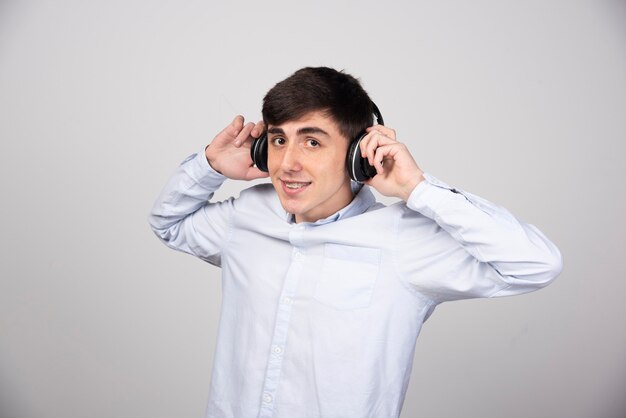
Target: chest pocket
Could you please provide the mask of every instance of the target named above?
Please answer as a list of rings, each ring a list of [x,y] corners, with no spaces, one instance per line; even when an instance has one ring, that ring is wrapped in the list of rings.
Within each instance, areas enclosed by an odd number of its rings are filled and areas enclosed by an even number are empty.
[[[356,247],[334,244],[325,244],[324,259],[320,276],[317,280],[314,296],[316,300],[326,305],[339,309],[346,310],[364,308],[369,306],[378,276],[380,263],[380,250],[375,248]]]

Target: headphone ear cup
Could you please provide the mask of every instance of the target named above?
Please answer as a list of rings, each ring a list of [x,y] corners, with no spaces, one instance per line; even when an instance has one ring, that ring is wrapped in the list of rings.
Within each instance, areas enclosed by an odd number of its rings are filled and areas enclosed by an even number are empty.
[[[374,166],[370,165],[367,159],[361,156],[360,147],[360,142],[365,137],[365,133],[353,140],[350,145],[347,156],[346,165],[347,170],[352,180],[361,183],[366,180],[375,176],[377,172]]]
[[[263,134],[263,135],[253,141],[252,145],[250,149],[250,155],[251,159],[258,169],[265,172],[269,172],[267,163],[268,159],[268,153],[267,134]]]

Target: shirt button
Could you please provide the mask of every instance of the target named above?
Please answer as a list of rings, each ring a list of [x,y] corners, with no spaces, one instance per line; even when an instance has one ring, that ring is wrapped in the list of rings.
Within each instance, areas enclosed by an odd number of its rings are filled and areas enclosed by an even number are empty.
[[[263,402],[266,403],[271,403],[273,399],[271,395],[267,394],[264,394],[263,397]]]
[[[301,252],[297,251],[296,251],[294,255],[294,258],[299,261],[301,261],[303,258],[303,254]]]
[[[274,346],[273,348],[273,352],[276,354],[281,354],[283,351],[282,347],[278,346]]]
[[[289,305],[294,301],[292,299],[288,297],[284,297],[282,301],[284,304]]]

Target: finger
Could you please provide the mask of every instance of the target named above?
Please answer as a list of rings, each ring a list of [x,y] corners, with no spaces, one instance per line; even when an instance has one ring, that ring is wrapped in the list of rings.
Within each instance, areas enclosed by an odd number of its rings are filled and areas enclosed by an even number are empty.
[[[374,161],[372,165],[375,167],[377,174],[383,174],[385,170],[384,171],[383,161],[385,157],[385,148],[383,147],[379,147],[376,151],[374,158]]]
[[[226,134],[233,137],[233,138],[237,136],[241,129],[242,129],[244,121],[244,117],[241,115],[236,115],[235,117],[230,124],[225,127],[220,133],[221,134],[225,133]]]
[[[385,161],[391,162],[395,161],[396,155],[403,150],[404,146],[402,143],[393,142],[388,144],[380,146],[376,150],[374,160],[374,166],[377,170],[377,174],[382,174],[385,170],[383,165]]]
[[[361,156],[367,159],[371,166],[372,164],[373,166],[371,157],[373,157],[373,150],[371,153],[370,150],[371,148],[375,149],[377,142],[376,136],[380,134],[374,132],[370,132],[361,140],[360,145]]]
[[[371,144],[376,144],[376,136],[380,134],[376,132],[371,132],[367,134],[366,134],[359,144],[361,155],[364,159],[368,157],[368,153],[369,147],[373,145]]]
[[[265,131],[265,123],[262,121],[258,121],[255,125],[251,133],[252,138],[257,138],[261,136]]]
[[[242,115],[237,115],[233,120],[216,135],[214,139],[221,141],[229,142],[238,135],[243,125],[244,119]]]
[[[361,143],[361,147],[363,151],[364,156],[371,147],[375,149],[378,144],[383,143],[387,143],[398,142],[393,138],[389,137],[382,133],[376,130],[371,130],[364,138]]]
[[[234,141],[234,145],[237,147],[241,146],[241,144],[245,142],[250,136],[251,131],[252,131],[255,126],[255,124],[251,122],[247,122],[249,123],[245,124],[236,137]]]
[[[375,154],[377,149],[383,145],[392,144],[396,143],[396,141],[377,132],[371,132],[369,137],[366,142],[362,146],[362,148],[365,148],[365,156],[368,160],[371,165],[375,166],[376,158]]]
[[[380,174],[384,173],[385,169],[384,168],[384,162],[385,158],[389,155],[391,145],[384,145],[386,146],[381,146],[376,149],[372,165],[376,168],[377,173]]]
[[[375,131],[379,132],[388,137],[394,140],[396,140],[396,131],[393,129],[383,125],[377,124],[379,125],[374,125],[370,127],[368,127],[366,131],[369,132]]]

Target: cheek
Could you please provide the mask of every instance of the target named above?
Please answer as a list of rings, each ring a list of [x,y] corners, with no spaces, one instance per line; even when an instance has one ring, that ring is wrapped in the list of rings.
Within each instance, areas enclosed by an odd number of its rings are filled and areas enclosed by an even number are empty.
[[[346,163],[346,159],[345,155],[340,155],[335,158],[334,159],[333,163],[333,167],[328,167],[336,174],[334,175],[341,174],[345,174],[347,177]]]
[[[323,178],[329,180],[341,179],[345,170],[345,166],[337,161],[333,159],[329,159],[324,161],[318,161],[313,168],[312,166],[310,171],[315,172],[318,178]]]
[[[280,158],[274,153],[270,153],[268,152],[267,166],[270,173],[272,173],[276,171],[276,170],[280,165]]]

